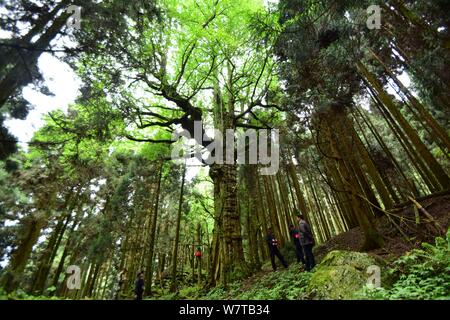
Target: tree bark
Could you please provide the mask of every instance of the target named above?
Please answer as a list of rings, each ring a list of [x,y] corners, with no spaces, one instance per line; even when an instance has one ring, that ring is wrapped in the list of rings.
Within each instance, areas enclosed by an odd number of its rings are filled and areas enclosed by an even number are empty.
[[[170,291],[173,292],[177,291],[177,267],[178,251],[180,232],[180,228],[182,212],[182,208],[184,192],[185,181],[186,167],[186,163],[183,168],[182,176],[182,180],[180,192],[179,202],[177,216],[175,234],[174,244],[173,249],[171,269],[171,282]]]

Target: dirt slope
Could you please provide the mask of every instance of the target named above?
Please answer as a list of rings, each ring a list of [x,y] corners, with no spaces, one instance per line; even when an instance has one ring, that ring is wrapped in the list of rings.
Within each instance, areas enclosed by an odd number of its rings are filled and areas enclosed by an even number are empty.
[[[378,230],[383,236],[385,240],[385,244],[384,248],[371,251],[370,253],[376,254],[388,260],[394,259],[408,251],[414,248],[419,247],[421,242],[432,242],[434,238],[438,235],[443,235],[450,225],[450,193],[429,197],[419,202],[423,207],[442,227],[443,231],[439,234],[433,226],[423,214],[420,214],[421,225],[416,225],[415,220],[415,214],[411,203],[403,205],[394,211],[395,216],[390,216],[401,228],[404,233],[404,235],[394,226],[390,223],[387,217],[378,218],[375,223]],[[319,261],[329,252],[333,250],[344,250],[359,251],[363,243],[363,234],[360,228],[356,227],[346,232],[341,234],[318,246],[314,250]],[[407,236],[408,240],[404,237]]]

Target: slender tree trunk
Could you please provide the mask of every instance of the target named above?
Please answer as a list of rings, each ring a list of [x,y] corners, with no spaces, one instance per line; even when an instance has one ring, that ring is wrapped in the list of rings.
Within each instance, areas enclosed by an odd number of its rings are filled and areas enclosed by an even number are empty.
[[[47,218],[42,213],[27,217],[23,224],[23,229],[18,247],[12,255],[11,261],[1,280],[1,287],[3,287],[7,293],[11,292],[17,289],[19,284],[20,278],[25,268],[34,245],[37,241],[41,233],[42,228],[47,224]]]
[[[172,258],[171,273],[171,282],[170,291],[173,292],[177,291],[177,267],[178,251],[180,232],[180,228],[182,212],[182,208],[184,192],[185,181],[186,167],[186,163],[183,168],[182,179],[179,201],[177,217],[175,235],[173,250]]]
[[[438,162],[420,139],[418,135],[412,127],[408,123],[397,108],[390,97],[385,93],[380,83],[367,69],[360,61],[357,64],[358,69],[362,75],[376,91],[378,96],[383,104],[397,121],[413,144],[417,151],[417,153],[421,155],[440,184],[443,190],[450,188],[450,179]]]
[[[202,256],[199,256],[197,260],[197,283],[199,287],[200,287],[202,280]],[[197,224],[196,241],[198,246],[200,246],[202,254],[204,250],[202,246],[201,225],[200,223]]]
[[[159,170],[159,175],[157,185],[156,196],[156,200],[154,206],[153,214],[152,219],[150,236],[149,243],[149,250],[147,259],[147,268],[146,275],[147,273],[145,290],[147,295],[151,295],[151,291],[153,276],[153,257],[155,242],[156,227],[157,223],[158,213],[160,194],[161,183],[164,166],[161,162]]]
[[[52,265],[53,261],[61,242],[63,236],[66,230],[67,226],[71,219],[70,209],[69,213],[59,221],[53,233],[49,240],[47,247],[44,251],[42,255],[40,264],[36,273],[34,282],[30,291],[31,292],[37,295],[42,295],[45,288],[46,281]]]

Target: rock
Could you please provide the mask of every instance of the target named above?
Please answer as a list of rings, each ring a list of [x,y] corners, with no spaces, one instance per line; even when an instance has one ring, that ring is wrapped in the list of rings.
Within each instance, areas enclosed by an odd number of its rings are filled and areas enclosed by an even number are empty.
[[[314,299],[354,299],[354,293],[363,288],[366,284],[370,275],[367,273],[368,267],[374,265],[380,267],[381,275],[381,284],[383,287],[383,271],[386,265],[385,261],[379,257],[365,253],[349,251],[343,251],[338,250],[329,252],[317,267],[311,278],[310,282],[307,289],[309,298]]]

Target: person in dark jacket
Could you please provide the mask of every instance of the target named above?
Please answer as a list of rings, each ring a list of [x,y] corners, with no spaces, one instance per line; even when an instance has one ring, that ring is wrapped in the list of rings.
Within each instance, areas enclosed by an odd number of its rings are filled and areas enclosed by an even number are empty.
[[[275,238],[271,229],[268,229],[268,233],[266,237],[266,240],[269,248],[271,261],[274,272],[276,269],[275,257],[276,255],[286,269],[288,267],[288,265],[284,258],[281,254],[278,248],[278,240]]]
[[[143,271],[142,271],[138,273],[137,279],[135,283],[135,296],[136,300],[142,300],[144,291],[144,286]]]
[[[289,226],[290,232],[290,234],[292,238],[294,243],[297,260],[297,262],[302,262],[303,265],[306,265],[306,262],[305,262],[303,250],[300,241],[300,234],[298,230],[292,225]]]
[[[313,269],[315,265],[315,261],[314,256],[312,250],[315,243],[310,226],[304,219],[303,215],[298,215],[297,217],[299,225],[300,238],[300,242],[304,251],[306,263],[306,270],[309,271]]]

